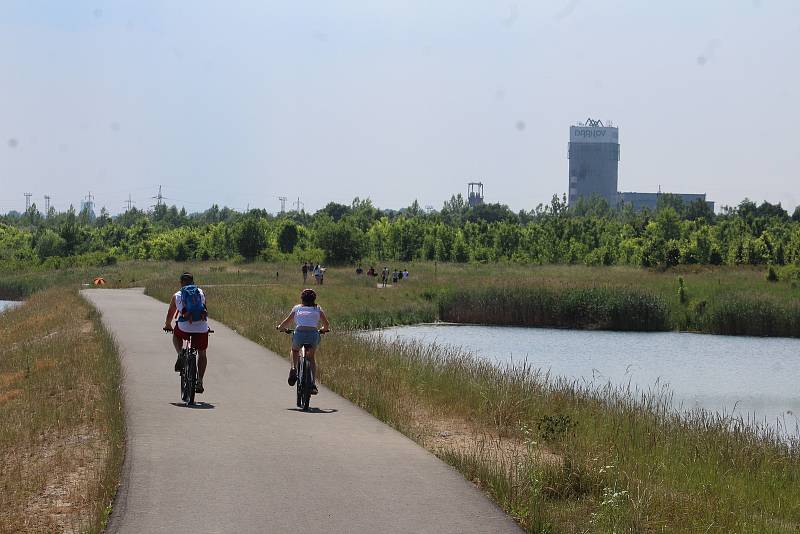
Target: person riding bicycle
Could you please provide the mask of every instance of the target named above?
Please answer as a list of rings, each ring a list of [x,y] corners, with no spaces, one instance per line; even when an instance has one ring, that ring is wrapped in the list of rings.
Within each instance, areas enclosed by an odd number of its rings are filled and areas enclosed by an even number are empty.
[[[306,346],[305,356],[309,360],[312,376],[316,377],[316,370],[315,353],[320,341],[320,332],[329,332],[330,326],[329,322],[322,308],[316,304],[316,292],[312,289],[304,289],[300,296],[301,304],[295,305],[287,317],[275,328],[284,331],[293,320],[295,326],[292,338],[291,357],[291,367],[288,379],[288,384],[293,387],[297,380],[297,368],[299,360],[301,347]],[[313,395],[319,393],[315,382],[310,390]],[[320,322],[324,328],[319,329]]]
[[[207,365],[208,327],[207,319],[206,298],[203,291],[194,284],[193,274],[185,271],[180,278],[181,289],[172,296],[164,325],[164,331],[173,331],[172,341],[178,356],[174,370],[181,373],[183,362],[181,356],[183,341],[191,339],[192,347],[198,350],[198,370],[199,378],[195,389],[197,393],[204,393],[203,380]],[[199,305],[202,311],[194,318],[192,311],[188,309],[193,305],[184,301],[184,294],[187,299],[195,295],[199,296]],[[177,315],[177,320],[173,329],[172,321]]]

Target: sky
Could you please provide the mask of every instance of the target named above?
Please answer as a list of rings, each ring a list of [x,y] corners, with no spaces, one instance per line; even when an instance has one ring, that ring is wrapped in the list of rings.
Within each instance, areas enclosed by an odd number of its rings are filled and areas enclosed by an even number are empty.
[[[567,190],[569,126],[589,118],[610,120],[621,129],[620,191],[704,193],[719,205],[735,205],[744,198],[781,203],[790,210],[799,204],[800,131],[800,3],[796,0],[628,0],[478,1],[470,0],[300,1],[116,0],[112,1],[4,0],[0,5],[0,212],[25,209],[25,192],[41,208],[46,194],[60,211],[92,194],[97,206],[119,214],[129,197],[140,210],[152,206],[160,184],[166,201],[199,212],[214,203],[240,209],[263,208],[276,213],[281,195],[313,212],[331,201],[349,204],[354,197],[369,198],[379,207],[397,209],[418,202],[438,209],[454,193],[466,194],[467,181],[483,181],[486,200],[528,210]]]

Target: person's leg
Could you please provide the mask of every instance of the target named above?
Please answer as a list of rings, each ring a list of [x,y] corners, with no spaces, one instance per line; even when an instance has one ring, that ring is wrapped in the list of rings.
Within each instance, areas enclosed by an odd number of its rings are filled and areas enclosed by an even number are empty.
[[[181,372],[183,364],[181,356],[182,350],[183,341],[173,330],[172,342],[177,354],[177,358],[174,367],[175,372]]]
[[[177,336],[178,335],[173,334],[172,339],[173,345],[178,355],[179,354],[180,354],[182,350],[183,340]]]
[[[314,378],[314,383],[316,383],[317,374],[316,370],[316,366],[315,357],[316,347],[312,348],[306,348],[305,355],[309,362],[311,371]]]
[[[204,348],[203,350],[198,350],[198,369],[200,381],[202,382],[206,369],[207,365],[207,352]]]
[[[291,352],[291,366],[289,374],[288,383],[290,386],[294,386],[297,380],[297,368],[299,360],[299,349],[292,347]]]

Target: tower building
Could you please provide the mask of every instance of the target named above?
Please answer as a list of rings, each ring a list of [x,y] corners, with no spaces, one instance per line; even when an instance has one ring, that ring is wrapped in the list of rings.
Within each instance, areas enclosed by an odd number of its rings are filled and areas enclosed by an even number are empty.
[[[568,150],[569,168],[569,203],[573,204],[580,197],[589,198],[593,195],[597,195],[607,200],[611,207],[618,203],[618,164],[620,157],[619,132],[617,127],[605,126],[601,121],[589,119],[584,123],[570,127],[570,138]]]

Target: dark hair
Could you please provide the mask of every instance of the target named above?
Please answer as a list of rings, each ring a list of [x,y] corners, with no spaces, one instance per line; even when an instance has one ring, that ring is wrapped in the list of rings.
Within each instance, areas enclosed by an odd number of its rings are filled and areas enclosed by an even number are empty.
[[[314,306],[316,298],[316,292],[312,289],[308,288],[303,290],[300,297],[303,305],[308,306]]]
[[[193,276],[192,274],[188,272],[184,272],[180,277],[180,282],[183,284],[192,284],[194,283]]]

